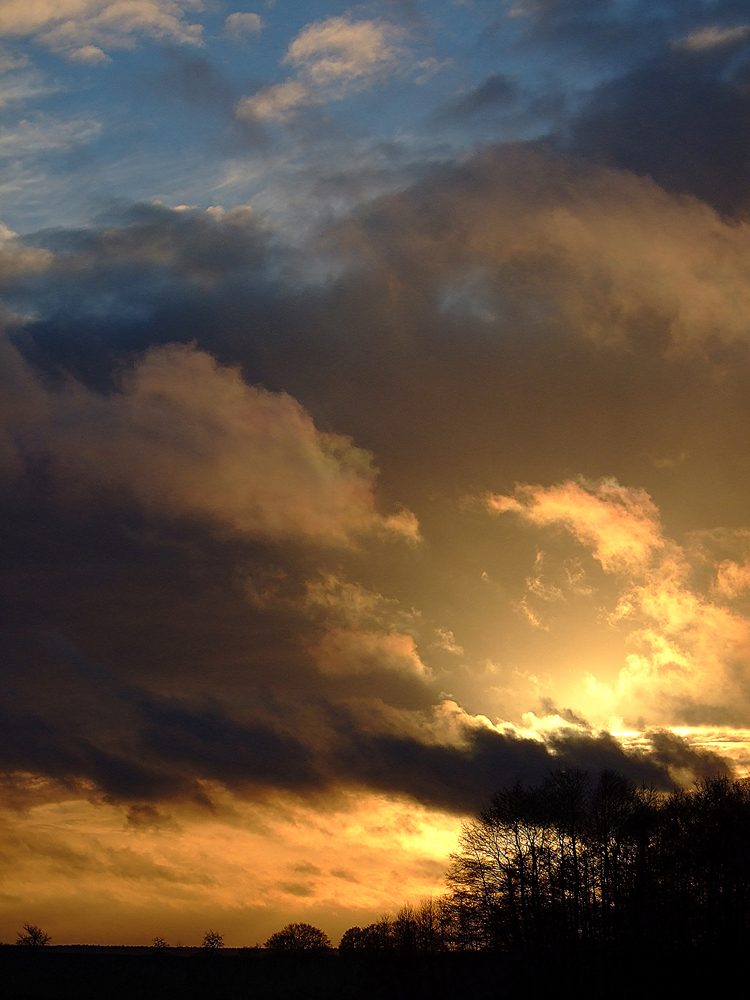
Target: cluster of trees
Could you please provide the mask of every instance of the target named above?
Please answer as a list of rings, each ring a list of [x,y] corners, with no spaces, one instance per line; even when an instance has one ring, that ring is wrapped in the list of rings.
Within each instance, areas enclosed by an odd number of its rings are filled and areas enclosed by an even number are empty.
[[[458,911],[452,898],[447,895],[436,899],[427,899],[417,907],[405,906],[394,916],[385,915],[377,922],[362,928],[358,926],[351,927],[343,934],[339,947],[340,951],[394,951],[404,953],[432,953],[456,949],[460,938],[456,922]]]
[[[750,783],[719,778],[704,781],[693,790],[661,795],[612,772],[603,772],[595,782],[586,771],[569,769],[555,772],[536,788],[517,784],[498,793],[477,820],[466,825],[447,876],[449,894],[364,928],[352,927],[343,936],[340,948],[429,952],[452,950],[522,950],[544,946],[653,944],[673,948],[742,945],[750,933]]]

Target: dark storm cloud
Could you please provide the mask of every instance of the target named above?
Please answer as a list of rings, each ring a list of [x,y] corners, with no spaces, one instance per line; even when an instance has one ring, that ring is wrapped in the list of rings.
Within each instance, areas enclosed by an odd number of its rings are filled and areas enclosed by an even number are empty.
[[[646,0],[625,4],[612,0],[533,0],[517,6],[511,17],[520,28],[521,44],[529,53],[542,44],[561,55],[586,56],[600,68],[622,66],[636,62],[666,46],[669,42],[705,25],[734,26],[747,18],[747,7],[743,0],[727,0],[721,3],[710,0],[668,0],[664,3],[654,4]],[[507,9],[503,8],[502,15],[488,18],[488,34],[508,29]]]
[[[705,503],[745,509],[746,474],[731,464],[707,476],[729,437],[735,449],[747,436],[745,320],[747,237],[699,204],[672,197],[651,182],[535,148],[494,149],[367,207],[320,239],[334,276],[305,282],[299,256],[281,248],[249,210],[207,213],[138,206],[82,232],[50,231],[27,242],[46,253],[8,270],[5,301],[37,316],[13,328],[21,354],[2,344],[9,386],[1,401],[0,458],[8,472],[3,501],[5,619],[23,634],[6,642],[5,752],[6,767],[94,783],[106,796],[131,801],[195,797],[206,780],[242,789],[326,790],[348,783],[411,796],[449,809],[472,809],[505,780],[534,779],[556,763],[618,770],[664,787],[670,768],[703,771],[705,763],[682,745],[655,743],[655,757],[627,753],[610,737],[572,732],[544,743],[464,724],[450,736],[435,736],[444,680],[429,673],[402,623],[358,619],[342,596],[337,611],[313,612],[305,596],[316,573],[355,574],[371,589],[351,606],[390,586],[407,608],[424,601],[426,633],[457,597],[443,582],[458,577],[465,601],[494,623],[499,602],[482,606],[466,552],[487,554],[487,526],[457,513],[457,497],[570,474],[623,475],[648,487],[666,480],[650,458],[696,451],[706,460],[679,467],[662,491],[677,507],[687,489]],[[416,504],[430,546],[388,548],[385,532],[416,540],[407,523],[378,512]],[[59,633],[94,669],[40,644],[39,633]],[[514,540],[507,535],[501,558],[512,558]],[[83,371],[90,389],[66,377]]]
[[[52,374],[65,369],[92,385],[105,386],[124,352],[143,350],[154,342],[189,341],[200,329],[217,325],[210,318],[223,311],[221,326],[224,330],[244,321],[248,305],[257,316],[277,308],[274,277],[289,271],[295,255],[280,245],[251,209],[243,206],[227,211],[176,211],[157,204],[142,204],[112,209],[87,230],[51,230],[33,236],[34,248],[19,248],[12,259],[39,252],[53,255],[34,269],[29,264],[18,277],[16,267],[2,284],[8,306],[36,316],[38,321],[18,332],[18,341],[35,364]]]
[[[87,286],[96,289],[97,279],[109,274],[119,274],[121,283],[128,277],[151,275],[157,282],[162,273],[210,286],[212,281],[226,279],[239,270],[252,273],[270,265],[276,260],[270,229],[249,206],[238,206],[228,211],[216,208],[201,212],[187,208],[175,210],[157,203],[112,208],[95,220],[92,226],[81,230],[52,229],[29,238],[34,244],[55,254],[56,266],[68,282],[79,277],[81,283],[76,290],[79,295]]]
[[[688,748],[684,741],[676,734],[668,730],[657,730],[650,734],[651,751],[650,758],[657,766],[669,766],[675,769],[683,767],[698,779],[711,777],[723,771],[715,755]]]
[[[155,804],[189,800],[210,807],[211,799],[205,783],[216,782],[242,795],[256,795],[272,789],[315,794],[351,785],[412,797],[424,804],[462,813],[477,810],[494,790],[516,779],[535,782],[555,767],[613,768],[633,779],[667,789],[672,783],[672,771],[702,775],[727,771],[720,758],[694,752],[672,733],[654,736],[655,754],[627,753],[611,736],[572,731],[551,736],[547,744],[482,728],[465,728],[457,745],[369,730],[338,706],[320,704],[319,732],[308,730],[288,711],[268,725],[256,719],[233,719],[227,706],[210,699],[165,698],[122,681],[118,676],[86,661],[55,636],[26,635],[4,645],[6,676],[0,731],[0,764],[4,771],[29,772],[59,781],[70,787],[88,786],[114,802]],[[23,675],[33,669],[33,685],[24,685]],[[296,736],[283,728],[295,724]]]
[[[373,594],[334,583],[316,591],[316,609],[328,607],[328,615],[310,612],[303,596],[313,566],[282,538],[244,541],[244,529],[227,538],[217,537],[202,522],[182,522],[173,512],[131,507],[121,496],[112,507],[91,501],[87,494],[55,495],[55,463],[31,462],[7,482],[3,503],[3,685],[0,762],[5,771],[37,774],[126,803],[190,801],[211,805],[207,781],[250,796],[277,789],[318,794],[353,785],[411,796],[427,804],[458,811],[476,808],[495,787],[518,776],[532,781],[553,766],[615,767],[638,779],[666,786],[673,765],[684,774],[696,762],[704,772],[707,764],[678,741],[660,743],[657,762],[624,751],[611,737],[576,732],[552,736],[547,743],[460,723],[453,734],[435,735],[442,704],[439,688],[423,670],[409,637],[365,624],[364,613],[379,616]],[[34,416],[40,404],[63,407],[70,390],[48,390],[31,380],[27,401]],[[78,419],[76,445],[86,453],[87,423]],[[179,372],[183,351],[159,355]],[[117,397],[101,397],[101,405],[117,405]]]
[[[313,790],[322,784],[303,742],[258,720],[237,722],[220,705],[160,697],[84,660],[56,636],[26,634],[5,645],[6,687],[3,703],[0,748],[4,771],[31,771],[75,786],[80,782],[91,782],[99,793],[118,801],[171,801],[188,798],[209,802],[201,788],[201,781],[216,781],[237,791],[267,788]],[[33,685],[24,684],[24,673],[33,670]]]
[[[709,46],[705,49],[674,48],[616,80],[599,88],[581,117],[572,125],[569,142],[572,148],[593,159],[649,176],[667,190],[694,195],[723,212],[731,213],[747,207],[750,184],[750,49],[747,38],[740,35],[733,44]]]
[[[338,770],[368,787],[399,794],[408,794],[418,801],[451,811],[471,813],[482,807],[493,792],[518,780],[533,785],[557,767],[576,767],[596,773],[605,769],[613,769],[638,783],[651,784],[663,790],[673,787],[672,768],[676,771],[682,766],[697,776],[729,772],[727,765],[718,757],[693,751],[677,735],[660,733],[653,736],[659,753],[628,753],[610,734],[593,735],[587,732],[567,731],[556,734],[546,743],[481,728],[467,729],[463,746],[438,745],[385,735],[358,735],[347,749],[353,758],[344,753],[337,757]]]
[[[568,1],[541,0],[519,7],[515,21],[521,33],[521,45],[531,59],[542,44],[551,58],[588,57],[593,72],[586,86],[591,92],[581,107],[579,94],[569,107],[580,107],[566,125],[558,119],[553,129],[563,135],[566,146],[596,160],[650,176],[668,190],[693,194],[724,212],[734,212],[746,202],[748,183],[748,33],[749,8],[742,2],[711,3],[701,2],[623,5],[605,0]],[[494,25],[497,31],[505,30],[505,18]]]

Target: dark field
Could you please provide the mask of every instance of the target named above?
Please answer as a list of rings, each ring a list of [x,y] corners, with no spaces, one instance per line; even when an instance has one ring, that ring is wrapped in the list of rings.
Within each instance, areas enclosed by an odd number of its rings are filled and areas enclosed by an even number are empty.
[[[709,990],[713,996],[721,987],[746,983],[741,956],[697,953],[688,954],[582,953],[574,956],[548,953],[522,957],[503,954],[469,953],[426,956],[296,955],[273,955],[258,949],[226,949],[223,953],[208,956],[195,949],[174,949],[163,955],[148,949],[73,948],[49,947],[36,951],[6,946],[0,949],[0,995],[5,1000],[55,1000],[69,997],[108,1000],[158,1000],[164,998],[227,1000],[256,997],[263,1000],[338,998],[342,1000],[397,1000],[401,998],[469,998],[473,1000],[508,997],[609,998],[697,996]]]

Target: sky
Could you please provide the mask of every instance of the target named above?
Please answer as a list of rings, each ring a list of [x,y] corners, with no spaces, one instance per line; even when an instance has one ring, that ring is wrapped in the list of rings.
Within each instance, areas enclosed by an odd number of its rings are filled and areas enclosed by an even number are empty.
[[[12,941],[23,922],[39,923],[57,942],[197,944],[210,926],[230,945],[254,945],[291,920],[311,921],[332,935],[439,892],[462,825],[506,782],[536,782],[555,767],[612,768],[659,789],[688,786],[710,773],[750,773],[750,4],[745,0],[384,0],[356,5],[284,0],[0,0],[0,940]]]

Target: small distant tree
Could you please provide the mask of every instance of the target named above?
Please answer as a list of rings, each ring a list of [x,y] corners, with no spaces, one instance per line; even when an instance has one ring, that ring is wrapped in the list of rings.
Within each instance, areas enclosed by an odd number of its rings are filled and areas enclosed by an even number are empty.
[[[330,949],[332,945],[328,935],[320,929],[308,923],[292,923],[287,925],[281,930],[273,934],[265,943],[264,948],[274,951],[320,951]]]
[[[201,947],[209,951],[214,951],[224,947],[223,935],[211,929],[209,929],[204,936]]]
[[[45,933],[39,926],[27,923],[23,925],[23,930],[17,933],[17,938],[16,945],[37,948],[48,945],[52,940],[51,936]]]
[[[151,945],[154,949],[163,951],[164,950],[168,950],[169,946],[166,940],[163,937],[157,936],[154,937]]]

